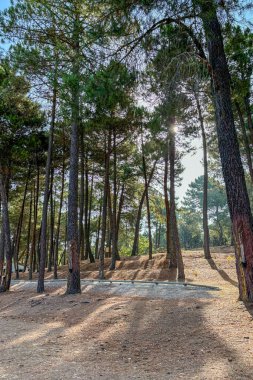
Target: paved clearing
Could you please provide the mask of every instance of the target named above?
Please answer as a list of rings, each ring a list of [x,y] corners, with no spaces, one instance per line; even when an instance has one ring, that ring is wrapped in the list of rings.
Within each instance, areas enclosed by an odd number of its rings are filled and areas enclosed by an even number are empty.
[[[213,292],[219,291],[219,287],[214,287],[195,284],[164,282],[157,282],[133,281],[132,283],[127,281],[102,281],[81,280],[82,288],[82,293],[92,292],[93,293],[103,293],[107,296],[117,295],[131,297],[144,297],[148,299],[165,299],[206,298],[211,298],[216,296]],[[36,291],[37,285],[37,281],[32,281],[28,282],[23,280],[19,281],[12,281],[12,290],[19,291],[25,291],[29,290]],[[53,289],[63,288],[67,284],[66,280],[47,280],[45,283],[45,288],[49,287]]]
[[[253,346],[253,334],[252,307],[237,300],[236,278],[234,271],[234,260],[231,254],[215,254],[212,262],[206,262],[199,252],[185,254],[187,281],[218,286],[220,291],[204,288],[178,285],[146,284],[116,284],[84,282],[82,295],[64,296],[65,281],[48,282],[46,293],[42,295],[35,294],[36,284],[20,282],[14,285],[10,293],[0,295],[0,379],[36,380],[55,379],[104,379],[108,380],[147,379],[198,379],[204,380],[229,379],[234,380],[253,379],[253,366],[252,362]],[[149,264],[142,271],[146,270],[146,278],[153,278],[158,269],[163,272],[161,264],[163,256],[158,254],[151,268]],[[129,279],[122,266],[122,278]],[[115,273],[116,278],[121,277],[119,268]],[[89,277],[94,278],[96,274],[92,273]],[[126,265],[130,265],[131,261],[127,260]],[[145,278],[143,271],[140,277]]]

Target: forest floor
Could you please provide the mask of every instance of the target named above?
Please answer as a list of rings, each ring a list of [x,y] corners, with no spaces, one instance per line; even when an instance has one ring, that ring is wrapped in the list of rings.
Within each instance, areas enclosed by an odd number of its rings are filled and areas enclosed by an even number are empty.
[[[46,293],[41,295],[36,294],[36,282],[14,282],[10,292],[0,294],[0,379],[36,380],[87,379],[123,380],[134,379],[152,380],[175,379],[221,380],[225,379],[234,380],[253,379],[253,305],[246,305],[238,300],[234,254],[228,250],[219,250],[212,254],[212,260],[206,261],[201,251],[184,251],[184,258],[187,282],[219,287],[220,290],[192,286],[156,284],[101,284],[82,281],[82,295],[65,295],[66,281],[46,282]],[[156,254],[150,262],[146,255],[135,258],[126,258],[117,264],[117,269],[112,272],[106,271],[107,278],[117,280],[175,280],[175,272],[166,270],[167,263],[164,254]],[[82,263],[82,279],[97,279],[97,264]],[[58,277],[65,278],[67,268],[62,268]],[[109,258],[105,262],[108,267]]]

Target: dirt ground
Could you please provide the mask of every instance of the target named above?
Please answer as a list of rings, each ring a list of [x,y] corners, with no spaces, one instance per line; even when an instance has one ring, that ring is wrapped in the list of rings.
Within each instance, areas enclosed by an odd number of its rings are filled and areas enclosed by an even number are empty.
[[[66,282],[46,283],[46,294],[36,295],[36,283],[15,283],[8,294],[0,294],[0,379],[38,380],[85,379],[95,380],[160,379],[191,379],[206,380],[227,379],[234,380],[253,379],[253,306],[244,304],[238,300],[238,294],[233,253],[224,250],[212,254],[213,259],[208,262],[204,260],[202,251],[184,252],[187,282],[220,287],[219,291],[200,287],[186,289],[182,286],[146,284],[129,285],[126,291],[119,290],[122,284],[97,284],[83,283],[81,295],[64,296]],[[124,279],[175,280],[175,273],[166,269],[166,260],[164,254],[157,254],[151,262],[144,256],[132,259],[128,258],[117,264],[117,269],[113,272],[106,271],[107,278]],[[82,263],[82,279],[97,279],[96,264],[88,264]],[[66,277],[66,267],[60,273],[61,278]]]

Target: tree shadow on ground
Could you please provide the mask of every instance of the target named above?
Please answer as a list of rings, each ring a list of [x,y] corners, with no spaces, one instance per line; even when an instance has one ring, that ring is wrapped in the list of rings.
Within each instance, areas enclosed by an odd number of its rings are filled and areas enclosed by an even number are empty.
[[[224,281],[228,282],[235,287],[238,287],[238,283],[229,277],[227,273],[225,271],[218,268],[214,260],[212,258],[207,260],[208,263],[213,270],[216,270],[223,279]]]
[[[198,299],[155,299],[99,294],[93,294],[86,285],[82,294],[75,296],[60,296],[56,294],[41,298],[34,293],[24,299],[27,308],[21,310],[19,302],[11,305],[0,318],[2,340],[6,341],[0,349],[1,357],[6,364],[10,356],[15,358],[15,366],[6,367],[4,375],[14,378],[20,374],[19,363],[22,365],[22,378],[30,379],[32,375],[38,380],[46,378],[72,378],[125,380],[134,378],[158,380],[169,379],[203,379],[207,380],[230,379],[236,380],[252,379],[253,368],[245,368],[244,360],[231,344],[226,344],[226,337],[216,331],[218,322],[221,326],[226,322],[226,310],[217,309],[211,320],[209,310],[213,309],[212,302],[206,298]],[[42,299],[42,303],[32,307],[33,298]],[[15,331],[14,337],[6,328],[7,322]],[[40,363],[43,363],[44,375],[41,371]],[[22,328],[17,329],[19,322]]]

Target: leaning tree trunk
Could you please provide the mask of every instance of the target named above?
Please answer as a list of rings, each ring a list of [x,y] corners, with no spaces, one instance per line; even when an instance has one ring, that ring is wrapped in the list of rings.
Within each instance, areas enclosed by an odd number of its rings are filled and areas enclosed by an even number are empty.
[[[201,10],[200,16],[203,21],[209,55],[209,60],[212,76],[212,87],[215,109],[217,128],[218,141],[223,174],[225,183],[228,203],[233,229],[235,243],[237,272],[239,283],[240,299],[247,300],[253,301],[253,236],[252,217],[249,199],[247,191],[243,167],[241,160],[239,146],[237,138],[233,115],[230,88],[230,76],[225,54],[221,29],[217,16],[214,1],[210,0],[198,0]]]
[[[1,279],[0,288],[0,292],[6,291],[9,290],[11,282],[12,264],[12,255],[11,240],[10,231],[9,214],[7,197],[5,185],[4,184],[2,167],[0,164],[0,191],[2,206],[2,219],[4,235],[4,239],[5,243],[4,248],[6,263],[5,276],[2,276]]]
[[[205,130],[203,117],[200,103],[199,98],[199,94],[196,92],[194,92],[195,99],[196,101],[199,120],[200,125],[201,129],[202,140],[203,150],[204,174],[203,185],[203,206],[202,210],[203,214],[203,220],[204,242],[204,253],[205,259],[211,259],[210,248],[209,226],[208,225],[208,170],[207,147],[206,134]]]

